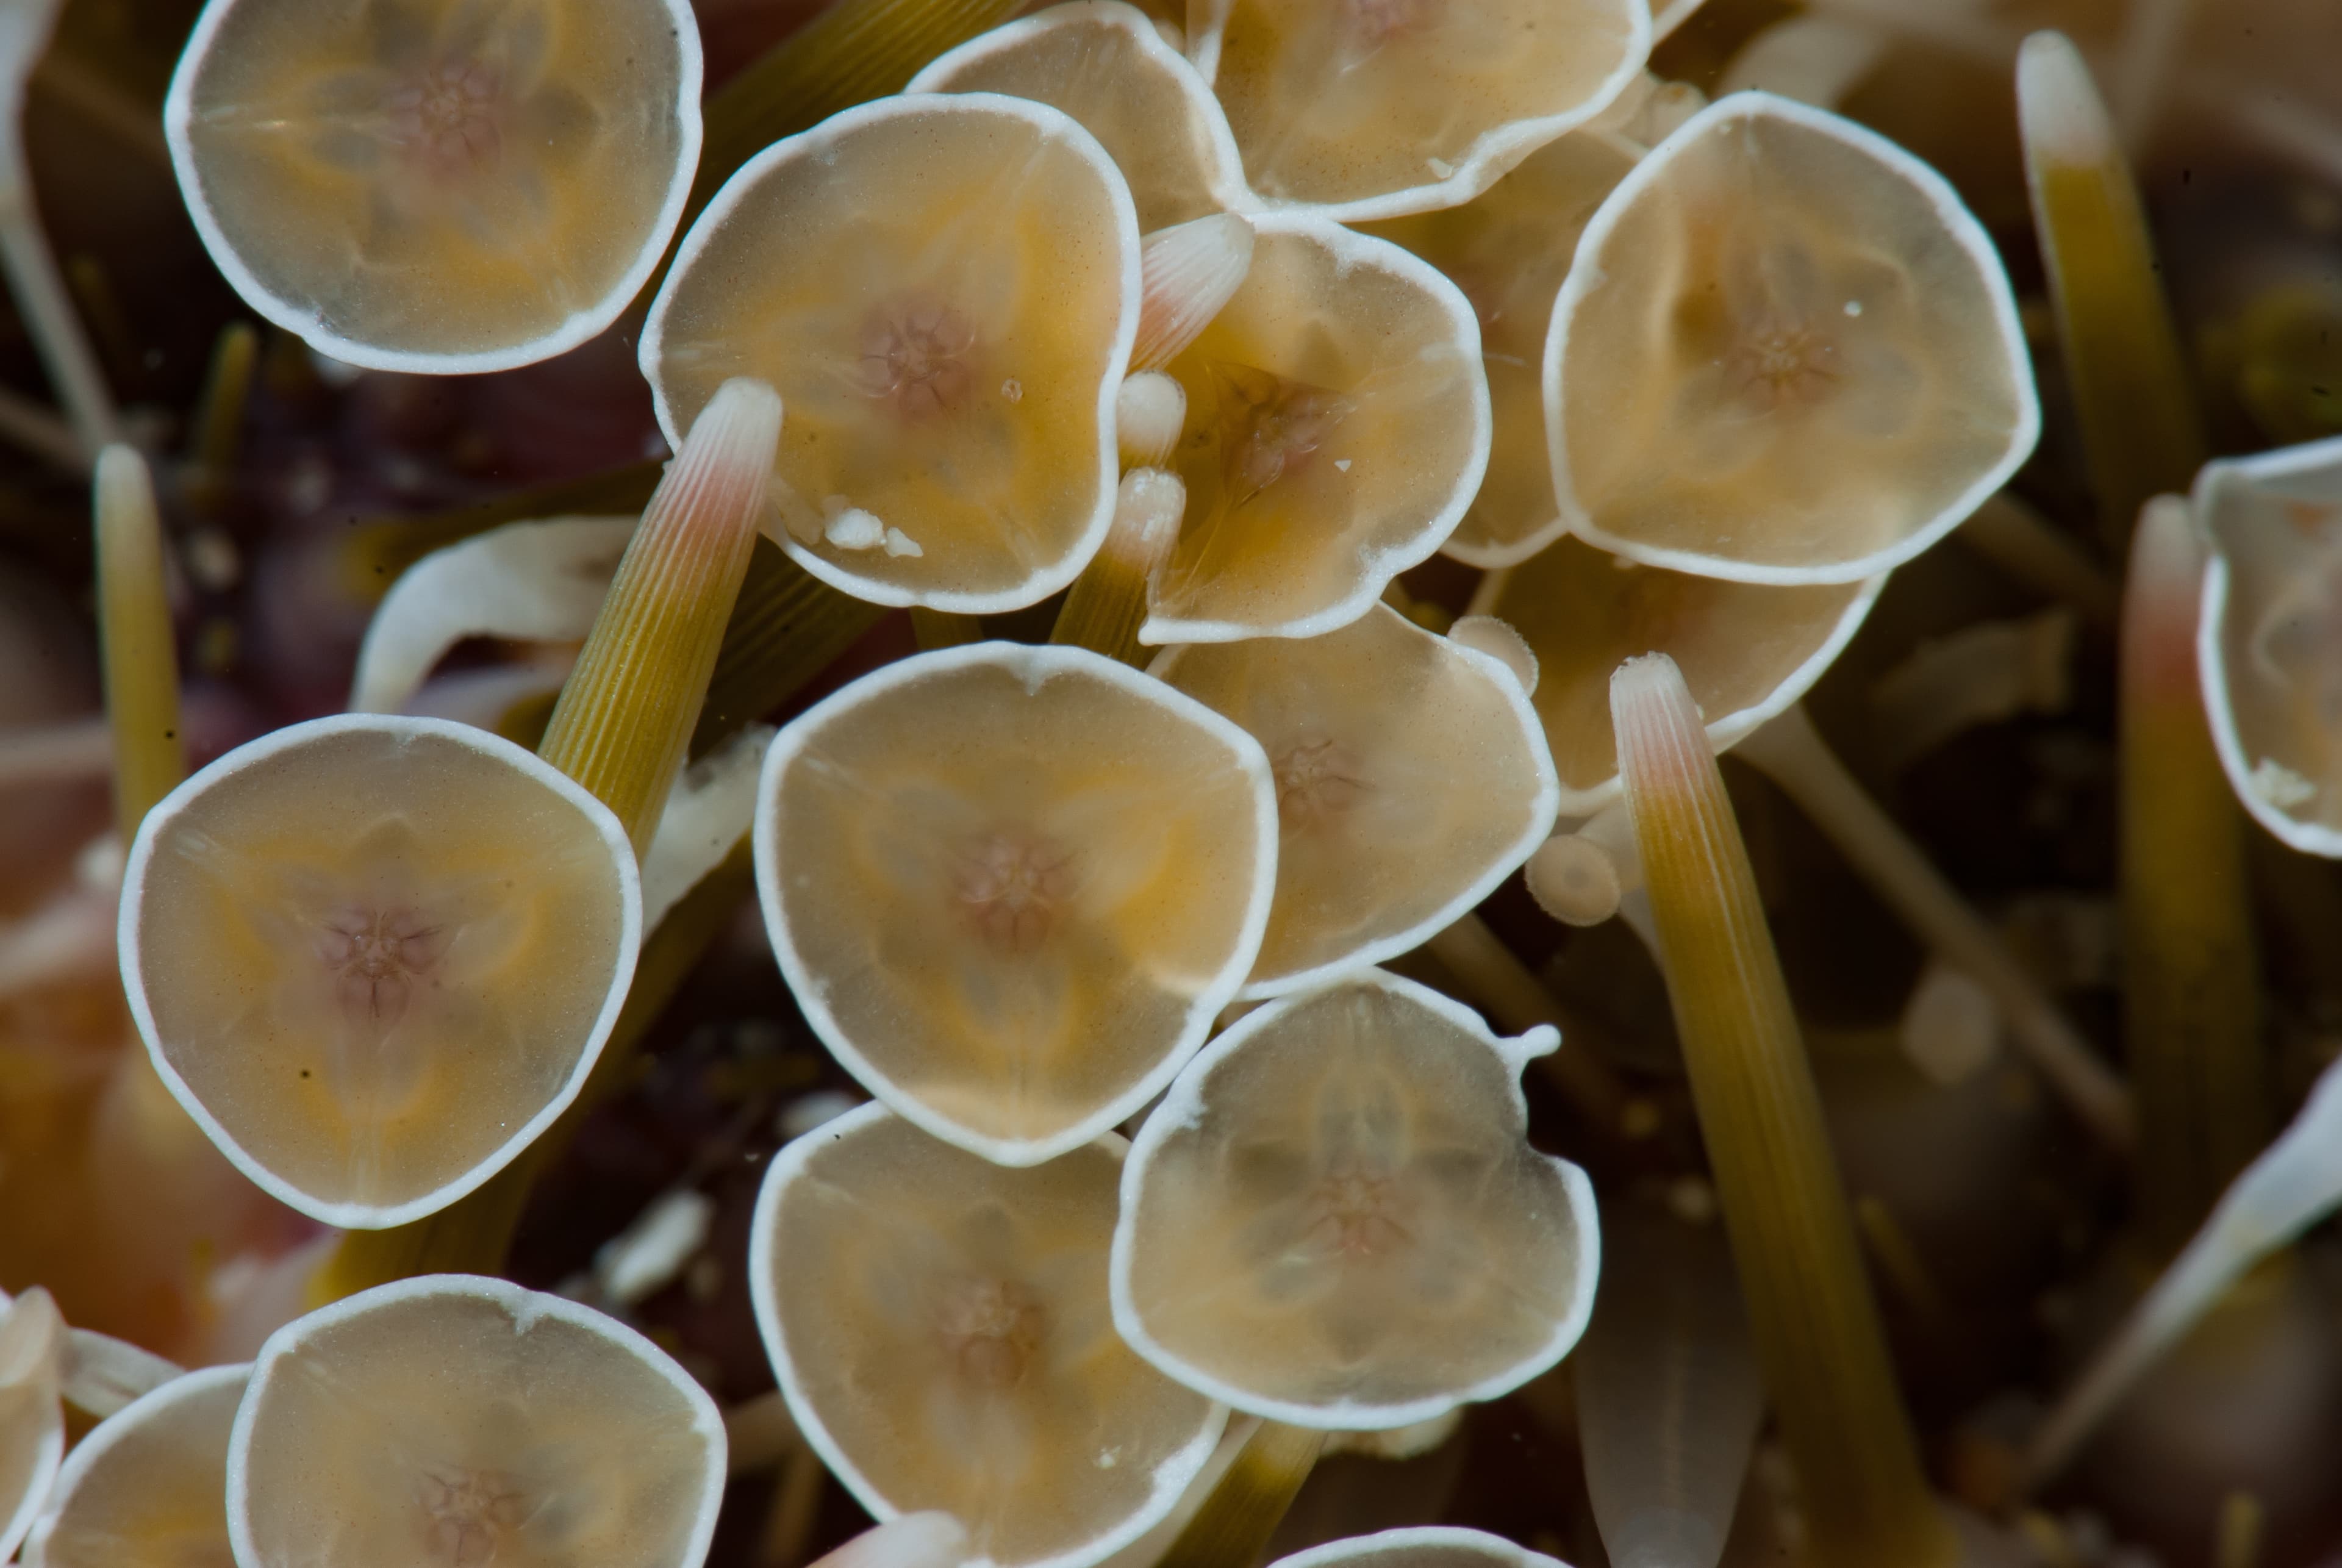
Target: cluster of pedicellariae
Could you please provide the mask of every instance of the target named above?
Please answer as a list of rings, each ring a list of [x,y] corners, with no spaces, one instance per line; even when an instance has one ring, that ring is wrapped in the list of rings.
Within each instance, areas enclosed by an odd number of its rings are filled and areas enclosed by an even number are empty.
[[[1457,1001],[1372,966],[1429,942],[1494,1013],[1511,975],[1475,974],[1472,908],[1516,868],[1557,915],[1593,921],[1647,896],[1686,1040],[1750,1023],[1747,1059],[1690,1063],[1711,1143],[1817,1148],[1810,1099],[1746,1066],[1793,1038],[1776,971],[1707,964],[1697,899],[1724,891],[1712,930],[1745,937],[1754,898],[1716,832],[1712,753],[1738,742],[1787,782],[1835,779],[1795,708],[1901,564],[1987,504],[2029,451],[2039,422],[2012,295],[1984,233],[1933,171],[1850,121],[1761,91],[1700,99],[1645,72],[1656,23],[1643,0],[1220,0],[1184,29],[1110,0],[1046,9],[951,48],[907,84],[720,170],[701,169],[697,34],[678,0],[213,1],[169,95],[169,145],[201,235],[251,307],[349,365],[446,375],[543,359],[607,328],[656,275],[639,355],[676,460],[642,520],[531,519],[425,560],[383,604],[345,715],[278,730],[173,787],[134,825],[118,928],[124,987],[159,1079],[240,1172],[295,1211],[356,1233],[415,1227],[483,1202],[604,1074],[649,932],[745,836],[773,949],[810,1026],[875,1102],[795,1139],[771,1166],[749,1243],[756,1313],[796,1431],[885,1526],[852,1560],[1082,1567],[1227,1523],[1228,1477],[1306,1470],[1324,1433],[1434,1423],[1550,1369],[1587,1331],[1603,1250],[1584,1173],[1528,1145],[1520,1072],[1558,1041],[1543,1024],[1502,1039]],[[243,1568],[403,1553],[424,1561],[696,1563],[707,1551],[726,1446],[713,1404],[672,1360],[606,1316],[479,1276],[422,1273],[288,1322],[250,1363],[143,1383],[57,1472],[66,1330],[28,1295],[0,1318],[0,1393],[25,1397],[0,1475],[36,1563],[145,1562],[221,1542]],[[1623,1267],[1577,1381],[1596,1512],[1618,1563],[1716,1562],[1757,1414],[1753,1344],[1815,1495],[1815,1562],[1955,1561],[1931,1501],[1904,1508],[1894,1463],[1835,1473],[1847,1443],[1896,1428],[1846,1231],[1803,1167],[1774,1193],[1719,1146],[1718,1180],[1750,1309],[1742,1327],[1719,1257],[1622,1206]],[[758,532],[819,585],[915,614],[936,643],[685,773],[685,749]],[[2115,1143],[2128,1105],[1939,876],[1876,831],[1857,849],[1934,945],[1998,1001],[2057,1085]],[[479,633],[585,644],[536,753],[475,726],[395,714],[442,652]],[[2326,708],[2237,702],[2262,804],[2316,832]],[[1419,1531],[1346,1542],[1289,1560],[1425,1568],[1551,1561],[1469,1532]],[[2314,658],[2325,588],[2294,588],[2235,642],[2249,671],[2281,675]],[[1393,580],[1438,550],[1489,572],[1472,614],[1436,635]],[[1679,1318],[1708,1356],[1698,1438],[1653,1439],[1636,1392],[1681,1385]],[[984,641],[976,622],[1070,590],[1051,646]],[[1845,1373],[1797,1386],[1799,1319],[1845,1330]]]

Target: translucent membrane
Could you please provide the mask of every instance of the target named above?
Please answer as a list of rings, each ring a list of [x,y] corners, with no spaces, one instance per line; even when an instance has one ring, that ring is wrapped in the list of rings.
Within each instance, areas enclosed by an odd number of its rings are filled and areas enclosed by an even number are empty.
[[[0,1561],[5,1561],[31,1529],[58,1473],[65,1446],[65,1425],[58,1395],[57,1360],[65,1328],[47,1291],[35,1288],[10,1300],[0,1291]]]
[[[1067,114],[1096,137],[1127,180],[1142,234],[1247,204],[1239,155],[1209,86],[1162,36],[1147,15],[1117,0],[1074,0],[998,27],[939,57],[911,80],[908,92],[988,92],[1041,102]]]
[[[1641,70],[1650,45],[1650,16],[1642,0],[1214,0],[1192,51],[1226,112],[1252,189],[1274,204],[1308,204],[1343,219],[1381,217],[1456,205],[1477,194],[1527,153],[1596,115]]]
[[[636,870],[622,830],[606,808],[536,758],[484,732],[441,721],[355,715],[290,726],[235,751],[199,773],[151,814],[129,856],[120,927],[123,971],[135,1020],[165,1084],[242,1171],[277,1198],[328,1223],[367,1229],[402,1223],[450,1203],[508,1162],[575,1096],[614,1022],[633,970],[641,924]]]
[[[1190,1385],[1270,1419],[1324,1428],[1389,1428],[1506,1392],[1559,1360],[1577,1340],[1590,1312],[1599,1249],[1591,1188],[1581,1170],[1528,1147],[1518,1074],[1527,1060],[1555,1048],[1551,1028],[1500,1041],[1471,1012],[1427,989],[1374,970],[1251,1013],[1199,1055],[1142,1128],[1125,1175],[1114,1257],[1115,1321],[1137,1351]]]
[[[1123,179],[1095,139],[1059,111],[1021,99],[972,93],[892,98],[849,110],[758,154],[725,186],[686,237],[646,326],[640,355],[662,424],[675,439],[728,376],[752,375],[770,382],[788,409],[772,483],[786,549],[813,574],[866,599],[978,614],[1027,604],[1066,584],[1105,536],[1117,474],[1112,412],[1136,325],[1139,279],[1136,223]]]
[[[782,731],[766,760],[756,822],[756,860],[766,921],[781,966],[815,1030],[871,1092],[936,1135],[1003,1163],[1033,1164],[1081,1145],[1136,1110],[1169,1081],[1253,967],[1276,876],[1276,796],[1268,764],[1252,737],[1203,706],[1116,663],[1077,649],[986,644],[902,660],[820,704]]]
[[[1561,811],[1586,814],[1618,798],[1617,756],[1609,701],[1610,676],[1623,660],[1646,653],[1666,652],[1676,662],[1704,716],[1711,743],[1720,752],[1797,702],[1837,656],[1867,615],[1885,580],[1793,586],[1741,584],[1644,566],[1565,537],[1522,564],[1487,580],[1473,608],[1506,621],[1526,639],[1538,660],[1539,677],[1534,698],[1562,784]]]
[[[377,607],[360,649],[348,706],[357,712],[397,712],[414,696],[440,659],[466,636],[551,641],[582,641],[589,631],[638,521],[637,517],[557,517],[506,524],[426,555],[401,575]]]
[[[876,1104],[850,1113],[784,1147],[764,1182],[750,1242],[750,1283],[767,1350],[799,1427],[856,1497],[882,1521],[911,1510],[941,1509],[966,1525],[973,1563],[1070,1567],[1099,1562],[1166,1514],[1211,1453],[1226,1413],[1149,1367],[1116,1337],[1107,1302],[1107,1259],[1124,1154],[1119,1138],[1098,1139],[1035,1169],[1006,1169],[936,1141]]]
[[[1260,217],[1250,271],[1232,300],[1168,369],[1187,394],[1186,434],[1171,461],[1187,493],[1186,527],[1157,588],[1142,641],[1154,644],[1316,634],[1357,618],[1396,573],[1429,556],[1457,524],[1487,464],[1491,419],[1476,324],[1466,297],[1434,268],[1396,245],[1312,217]]]
[[[1335,1568],[1338,1565],[1359,1564],[1368,1568],[1568,1568],[1557,1560],[1496,1535],[1452,1526],[1428,1526],[1389,1530],[1371,1535],[1336,1541],[1278,1560],[1273,1568]]]
[[[321,1562],[457,1568],[511,1563],[525,1568],[698,1568],[712,1537],[726,1468],[722,1419],[708,1394],[654,1343],[615,1320],[557,1297],[475,1276],[431,1275],[369,1290],[287,1324],[263,1346],[233,1431],[225,1480],[229,1526],[239,1568],[307,1568]]]
[[[76,1448],[59,1475],[55,1493],[26,1546],[26,1568],[228,1568],[232,1562],[224,1497],[230,1432],[251,1368],[241,1364],[210,1368],[174,1379],[100,1423]]]
[[[379,368],[441,374],[508,367],[562,352],[606,327],[646,280],[678,222],[699,151],[701,63],[697,25],[684,0],[211,0],[187,45],[165,107],[165,126],[182,190],[214,260],[251,307],[338,359]]]
[[[2330,440],[2206,465],[2192,497],[2197,524],[2209,537],[2212,554],[2206,574],[2198,654],[2204,699],[2220,758],[2237,797],[2262,825],[2297,851],[2342,858],[2342,440]]]
[[[1621,184],[1588,226],[1555,309],[1544,364],[1549,449],[1561,510],[1582,537],[1645,563],[1746,582],[1852,582],[1911,557],[1949,531],[2005,480],[2031,449],[2040,422],[2014,301],[1988,238],[1937,175],[1878,136],[1837,117],[1758,92],[1721,99],[1673,134]]]
[[[2172,1348],[2194,1330],[2250,1270],[2342,1207],[2342,1068],[2328,1066],[2292,1123],[2228,1187],[2208,1217],[2050,1413],[2029,1445],[2026,1457],[2027,1484],[2043,1485],[2063,1470],[2095,1430]]]
[[[1486,479],[1444,548],[1446,554],[1484,568],[1521,561],[1564,532],[1546,444],[1542,354],[1555,298],[1570,267],[1579,236],[1601,203],[1636,164],[1637,149],[1617,139],[1584,132],[1562,137],[1540,149],[1476,199],[1461,206],[1363,225],[1366,232],[1399,244],[1435,265],[1461,289],[1476,312],[1495,424]]]
[[[1596,1316],[1572,1364],[1588,1494],[1612,1568],[1715,1568],[1723,1554],[1764,1410],[1764,1392],[1724,1234],[1713,1222],[1695,1227],[1650,1204],[1606,1204],[1604,1268]]]
[[[1558,792],[1536,717],[1516,679],[1494,659],[1420,629],[1388,607],[1377,604],[1352,624],[1318,637],[1194,645],[1173,651],[1152,673],[1244,727],[1260,742],[1275,772],[1280,827],[1276,901],[1246,994],[1272,994],[1324,978],[1337,967],[1375,962],[1409,949],[1483,899],[1552,829]]]

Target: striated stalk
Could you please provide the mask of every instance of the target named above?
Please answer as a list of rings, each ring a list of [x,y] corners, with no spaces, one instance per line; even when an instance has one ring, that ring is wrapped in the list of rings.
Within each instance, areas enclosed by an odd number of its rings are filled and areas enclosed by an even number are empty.
[[[759,539],[753,547],[746,574],[725,634],[689,750],[695,759],[714,749],[744,724],[764,716],[810,682],[872,628],[885,613],[879,607],[840,592],[806,573],[768,540]]]
[[[116,821],[121,842],[128,846],[146,813],[186,776],[186,764],[182,734],[174,628],[166,587],[160,523],[146,463],[134,449],[119,444],[105,447],[95,465],[95,497],[98,611],[107,712],[113,737]]]
[[[1237,1568],[1258,1562],[1267,1541],[1306,1481],[1326,1443],[1326,1433],[1264,1420],[1196,1513],[1158,1561],[1156,1568]]]
[[[2245,821],[2215,751],[2199,691],[2196,636],[2205,555],[2184,500],[2166,495],[2147,504],[2134,541],[2122,628],[2119,722],[2120,867],[2125,1035],[2137,1101],[2141,1156],[2135,1167],[2138,1209],[2147,1243],[2161,1256],[2178,1247],[2267,1139],[2268,1087],[2257,951],[2245,859]]]
[[[1592,1323],[1573,1360],[1580,1435],[1589,1498],[1612,1568],[1714,1568],[1722,1556],[1764,1409],[1763,1392],[1725,1239],[1712,1223],[1695,1227],[1645,1204],[1605,1204],[1600,1296]]]
[[[2184,491],[2207,454],[2181,347],[2160,284],[2157,265],[2137,190],[2103,101],[2078,51],[2062,34],[2043,31],[2027,38],[2019,52],[2017,78],[2019,112],[2033,210],[2104,539],[2116,558],[2126,553],[2131,529],[2147,498],[2164,491]]]
[[[846,107],[898,92],[920,68],[940,54],[1011,18],[1026,8],[1023,0],[839,0],[728,81],[706,104],[702,155],[684,222],[684,227],[741,165],[772,142],[810,127]],[[645,297],[656,287],[656,275],[646,285]]]
[[[1830,1154],[1818,1098],[1745,850],[1699,714],[1672,660],[1656,654],[1628,660],[1612,678],[1612,707],[1626,793],[1645,870],[1686,1069],[1747,1307],[1752,1339],[1802,1484],[1817,1568],[1952,1568],[1958,1544],[1928,1490],[1864,1272],[1852,1215]]]
[[[1185,484],[1175,475],[1157,468],[1139,467],[1125,474],[1117,490],[1115,521],[1106,541],[1070,589],[1050,636],[1053,644],[1080,646],[1141,668],[1156,650],[1140,645],[1138,634],[1147,618],[1151,586],[1177,543],[1186,504]]]
[[[782,417],[780,400],[767,385],[738,377],[726,384],[702,412],[647,507],[547,726],[539,754],[610,806],[626,828],[639,855],[645,849],[693,734],[757,533]]]
[[[2135,1114],[2127,1087],[2096,1056],[2079,1034],[1977,913],[1832,754],[1801,706],[1792,707],[1740,742],[1734,754],[1756,766],[1788,794],[1874,888],[1938,956],[1978,983],[1999,1006],[2019,1044],[2078,1117],[2110,1148],[2127,1149],[2136,1138]]]

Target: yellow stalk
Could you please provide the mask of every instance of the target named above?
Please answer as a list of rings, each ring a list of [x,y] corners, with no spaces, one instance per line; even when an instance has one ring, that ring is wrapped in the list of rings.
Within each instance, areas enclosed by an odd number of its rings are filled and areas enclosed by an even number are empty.
[[[610,806],[628,831],[638,855],[645,851],[698,718],[761,520],[782,415],[780,400],[766,384],[738,378],[726,384],[701,414],[646,509],[547,726],[539,754]]]
[[[1237,1568],[1258,1562],[1267,1541],[1311,1472],[1326,1439],[1325,1433],[1263,1420],[1193,1517],[1159,1560],[1156,1568]]]
[[[2246,866],[2245,822],[2214,749],[2199,690],[2195,646],[2204,557],[2185,502],[2167,495],[2147,505],[2132,553],[2121,639],[2120,745],[2120,883],[2124,964],[2124,1024],[2141,1127],[2142,1157],[2136,1164],[2139,1213],[2147,1243],[2164,1256],[2184,1244],[2231,1181],[2267,1143],[2269,1106],[2258,966]]]
[[[717,935],[731,922],[754,883],[750,845],[746,839],[654,928],[644,944],[630,990],[600,1060],[575,1104],[521,1155],[472,1193],[423,1220],[388,1230],[347,1232],[311,1283],[311,1305],[321,1305],[377,1284],[433,1273],[495,1273],[501,1266],[536,1176],[555,1160],[591,1111],[625,1085],[643,1037]]]
[[[937,55],[1023,11],[1025,0],[839,0],[730,80],[707,102],[702,154],[685,225],[746,160],[773,142],[813,125],[844,108],[898,92],[917,70]]]
[[[1740,834],[1697,710],[1671,659],[1654,654],[1627,662],[1613,678],[1612,699],[1621,769],[1691,1086],[1747,1305],[1753,1340],[1802,1486],[1817,1568],[1952,1568],[1957,1543],[1927,1487],[1862,1264],[1856,1226],[1827,1141],[1819,1101]]]
[[[922,651],[932,651],[970,644],[986,640],[980,619],[976,616],[914,606],[909,612],[917,644]]]
[[[191,451],[192,465],[191,494],[199,505],[215,508],[223,499],[240,449],[244,422],[258,363],[260,336],[251,325],[238,321],[224,328],[217,339],[205,385],[195,412]]]
[[[1176,476],[1161,469],[1140,466],[1125,474],[1118,488],[1115,521],[1105,544],[1072,585],[1052,632],[1051,643],[1083,647],[1143,669],[1158,650],[1140,644],[1137,634],[1147,618],[1150,589],[1178,540],[1185,505],[1185,487]]]
[[[146,464],[134,449],[119,444],[106,447],[98,457],[94,487],[100,630],[107,712],[113,733],[116,820],[123,844],[128,845],[146,813],[185,777],[186,765],[180,720],[177,667],[159,519]]]
[[[874,626],[884,613],[879,607],[843,593],[814,578],[767,540],[759,539],[752,551],[747,573],[725,634],[690,748],[694,758],[707,753],[743,725],[769,713],[818,674]]]
[[[2089,70],[2068,38],[2046,31],[2025,40],[2017,68],[2018,103],[2034,216],[2105,541],[2117,558],[2123,554],[2141,505],[2156,493],[2185,490],[2207,454],[2183,354],[2159,281],[2155,254],[2132,175]]]

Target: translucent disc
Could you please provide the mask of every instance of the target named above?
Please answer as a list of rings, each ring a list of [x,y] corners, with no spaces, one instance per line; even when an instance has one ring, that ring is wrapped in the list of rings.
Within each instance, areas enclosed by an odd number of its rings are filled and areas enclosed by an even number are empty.
[[[1625,659],[1651,652],[1666,653],[1678,664],[1719,751],[1798,700],[1851,638],[1885,581],[1796,586],[1743,584],[1638,565],[1566,536],[1492,579],[1475,608],[1506,621],[1523,635],[1538,659],[1539,677],[1533,698],[1562,784],[1562,811],[1587,814],[1617,797],[1617,763],[1608,695],[1611,675]]]
[[[1389,1428],[1506,1392],[1554,1363],[1576,1343],[1590,1313],[1599,1241],[1590,1187],[1578,1168],[1530,1149],[1517,1077],[1525,1060],[1555,1046],[1551,1029],[1500,1042],[1470,1012],[1416,984],[1367,970],[1327,988],[1273,1004],[1231,1027],[1186,1071],[1140,1131],[1126,1174],[1113,1262],[1116,1322],[1138,1352],[1191,1386],[1267,1417],[1319,1427]]]
[[[332,1224],[398,1224],[451,1202],[511,1159],[575,1094],[608,1032],[632,973],[641,921],[636,874],[624,832],[605,807],[526,752],[466,725],[389,716],[351,715],[281,729],[206,767],[150,814],[129,860],[123,912],[124,969],[135,1018],[166,1084],[244,1172],[286,1203]]]
[[[1490,407],[1472,308],[1452,283],[1400,247],[1311,217],[1256,219],[1257,239],[1249,275],[1226,308],[1167,368],[1186,393],[1186,432],[1172,460],[1187,494],[1184,533],[1155,590],[1143,641],[1163,643],[1313,635],[1357,618],[1396,574],[1435,552],[1467,506],[1487,464]]]
[[[1495,661],[1425,631],[1379,604],[1347,626],[1318,637],[1192,645],[1175,652],[1154,673],[1243,726],[1261,743],[1276,775],[1280,826],[1276,903],[1247,994],[1268,994],[1310,982],[1333,967],[1375,962],[1409,949],[1486,896],[1551,831],[1558,794],[1536,717],[1517,681]]]
[[[1649,48],[1650,18],[1643,0],[1216,0],[1197,51],[1243,153],[1248,184],[1271,202],[1317,205],[1344,219],[1386,216],[1456,205],[1476,195],[1528,152],[1596,114],[1641,69]]]
[[[1499,1536],[1457,1527],[1432,1526],[1384,1531],[1376,1534],[1335,1541],[1279,1560],[1272,1568],[1335,1568],[1356,1563],[1361,1568],[1568,1568],[1566,1564]]]
[[[1639,164],[1589,225],[1556,308],[1544,365],[1550,452],[1564,515],[1590,541],[1651,564],[1750,582],[1847,582],[1882,571],[1931,545],[2002,483],[2032,448],[2039,419],[2014,301],[1989,239],[1939,176],[1883,139],[1837,117],[1756,92],[1733,95],[1695,116]]]
[[[911,81],[910,92],[990,92],[1042,102],[1065,112],[1097,138],[1128,182],[1142,234],[1246,204],[1238,155],[1210,89],[1141,11],[1115,0],[1074,0],[986,33],[936,60]]]
[[[57,1475],[65,1446],[65,1425],[55,1371],[65,1324],[47,1292],[35,1288],[11,1301],[0,1291],[0,1562],[12,1553],[32,1526]]]
[[[1117,474],[1112,410],[1137,321],[1137,233],[1127,189],[1103,149],[1072,120],[1045,105],[987,93],[896,97],[847,111],[758,154],[729,182],[686,236],[646,326],[640,356],[670,440],[677,439],[726,378],[745,375],[769,381],[786,406],[773,487],[788,551],[816,575],[872,601],[985,614],[1032,603],[1068,583],[1105,537]]]
[[[27,1568],[234,1568],[223,1497],[230,1433],[250,1368],[239,1365],[207,1369],[174,1379],[104,1421],[75,1450],[58,1479],[57,1493],[28,1546]]]
[[[751,1242],[751,1283],[767,1349],[799,1426],[859,1501],[881,1519],[914,1510],[943,1509],[968,1527],[976,1564],[1073,1567],[1099,1561],[1164,1517],[1209,1455],[1226,1413],[1149,1366],[1117,1338],[1107,1301],[1107,1262],[1123,1158],[1120,1139],[1100,1139],[1034,1169],[1003,1169],[934,1139],[873,1105],[836,1120],[784,1149],[766,1180]]]
[[[329,355],[360,365],[426,373],[487,370],[528,363],[576,345],[608,325],[646,281],[678,221],[698,156],[701,63],[696,22],[683,0],[211,0],[183,56],[165,112],[180,186],[215,260],[250,305]]]
[[[233,1433],[226,1504],[239,1568],[313,1568],[316,1563],[395,1564],[415,1568],[698,1568],[712,1535],[726,1462],[721,1418],[709,1396],[647,1339],[601,1313],[497,1280],[437,1274],[375,1288],[294,1322],[264,1345]]]
[[[2297,851],[2342,857],[2342,441],[2330,440],[2206,465],[2193,498],[2198,524],[2209,536],[2215,555],[2207,571],[2200,668],[2211,729],[2234,790],[2257,820]]]
[[[1129,1114],[1169,1080],[1251,968],[1267,914],[1276,857],[1274,786],[1259,747],[1236,725],[1126,667],[1080,650],[989,644],[905,660],[853,685],[785,728],[767,758],[756,825],[756,858],[768,927],[783,968],[810,1022],[852,1073],[900,1112],[937,1135],[996,1160],[1029,1164],[1081,1145]]]
[[[1494,566],[1522,559],[1563,532],[1546,449],[1541,363],[1553,302],[1569,269],[1580,235],[1605,197],[1636,164],[1634,148],[1616,139],[1583,133],[1566,135],[1538,150],[1479,196],[1462,206],[1362,225],[1369,233],[1399,244],[1439,269],[1461,289],[1476,312],[1495,424],[1486,479],[1443,549],[1473,565]]]

